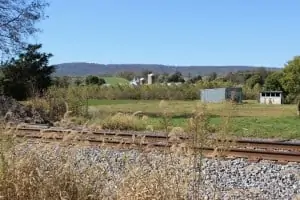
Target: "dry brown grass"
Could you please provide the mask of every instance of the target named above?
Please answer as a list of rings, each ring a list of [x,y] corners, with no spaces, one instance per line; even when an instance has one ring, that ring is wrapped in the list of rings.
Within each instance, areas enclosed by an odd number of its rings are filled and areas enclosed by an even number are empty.
[[[33,144],[26,142],[17,145],[13,145],[11,135],[1,136],[0,179],[0,195],[1,199],[10,200],[19,200],[23,199],[34,200],[45,199],[49,200],[66,199],[75,200],[90,199],[121,199],[186,199],[188,190],[189,175],[182,175],[182,169],[188,168],[188,157],[184,159],[179,160],[169,154],[168,158],[163,160],[157,153],[158,160],[153,162],[148,154],[143,154],[132,163],[126,159],[126,155],[117,161],[103,150],[102,161],[91,164],[85,161],[81,160],[85,154],[81,154],[81,158],[75,158],[79,151],[84,151],[84,147],[80,145],[76,147],[69,147],[59,148],[60,144],[53,143],[49,145],[41,143]],[[162,168],[161,164],[162,162],[167,162]]]
[[[56,150],[52,146],[37,145],[26,153],[21,156],[12,155],[13,151],[9,152],[6,152],[6,156],[2,156],[1,161],[2,166],[1,170],[0,185],[0,191],[1,199],[13,200],[18,199],[25,199],[32,200],[47,199],[51,200],[64,199],[103,199],[106,195],[102,193],[105,185],[101,185],[101,180],[105,179],[105,173],[102,168],[98,166],[94,166],[82,168],[80,174],[72,165],[72,159],[68,158],[68,154],[65,152],[56,157],[53,153],[48,153],[48,161],[45,161],[39,153],[40,151],[45,154],[50,151],[54,152]],[[99,184],[96,191],[94,184],[95,180]]]
[[[47,144],[42,143],[43,139],[37,144],[32,144],[28,141],[18,141],[14,136],[15,131],[9,128],[0,134],[0,198],[7,200],[19,200],[23,199],[34,200],[44,199],[79,200],[113,199],[120,200],[127,199],[131,200],[158,199],[202,199],[201,192],[205,185],[202,181],[201,175],[203,152],[193,150],[191,145],[204,146],[208,144],[209,131],[207,109],[201,105],[197,108],[189,122],[189,133],[185,133],[181,127],[169,127],[169,104],[163,100],[159,105],[163,115],[162,124],[170,137],[169,141],[173,144],[170,149],[159,153],[150,147],[138,149],[145,152],[129,159],[124,153],[122,158],[116,157],[110,153],[105,153],[108,149],[102,149],[101,162],[91,163],[85,160],[95,154],[84,153],[87,150],[85,146],[90,144],[76,141],[81,133],[74,131],[65,135],[62,142]],[[118,113],[105,119],[100,128],[126,130],[138,130],[143,129],[147,126],[145,122],[147,117],[137,117],[138,112],[132,115]],[[67,111],[58,125],[68,127],[72,124],[67,105]],[[193,136],[193,144],[186,144],[179,140],[179,136],[187,134]],[[47,133],[41,133],[44,139],[57,137],[57,135],[47,135]],[[68,146],[68,144],[77,142],[77,146],[73,147]]]

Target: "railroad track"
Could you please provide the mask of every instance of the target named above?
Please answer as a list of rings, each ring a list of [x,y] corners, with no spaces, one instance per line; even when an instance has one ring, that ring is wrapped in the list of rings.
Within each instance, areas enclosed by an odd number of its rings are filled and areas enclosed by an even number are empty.
[[[19,127],[15,132],[16,136],[34,139],[43,139],[49,141],[55,140],[60,141],[65,139],[66,134],[73,132],[75,133],[74,135],[78,141],[87,141],[91,144],[106,144],[110,146],[116,146],[125,148],[142,147],[151,147],[161,149],[165,149],[170,147],[175,144],[169,141],[170,137],[165,135],[149,134],[135,134],[127,132],[99,131],[76,130],[41,126],[30,126],[26,127]],[[300,143],[291,142],[273,141],[242,139],[238,139],[233,141],[229,141],[229,145],[224,150],[222,147],[212,146],[201,147],[196,145],[194,148],[202,152],[206,157],[213,157],[222,153],[222,156],[229,158],[246,158],[250,161],[269,160],[273,160],[279,163],[296,162],[300,162]],[[184,143],[191,147],[193,143],[192,137],[179,136],[177,139],[179,139],[178,143]],[[221,144],[225,141],[216,140],[211,142],[214,144]],[[216,151],[216,147],[219,151]]]

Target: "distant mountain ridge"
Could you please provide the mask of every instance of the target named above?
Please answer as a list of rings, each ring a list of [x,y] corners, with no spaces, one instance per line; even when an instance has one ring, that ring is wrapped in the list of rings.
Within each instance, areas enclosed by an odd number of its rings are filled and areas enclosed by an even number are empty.
[[[146,70],[152,71],[154,73],[160,73],[158,74],[167,73],[169,74],[174,72],[179,71],[185,76],[192,75],[190,76],[201,75],[207,75],[215,71],[218,75],[225,74],[231,72],[251,70],[257,69],[257,67],[251,66],[171,66],[155,64],[108,64],[108,65],[92,63],[78,62],[72,63],[64,63],[56,65],[57,69],[55,75],[60,76],[76,76],[97,75],[101,75],[108,74],[113,75],[121,72],[128,71],[136,73],[140,73]],[[269,67],[265,69],[272,71],[276,71],[281,70],[281,68]]]

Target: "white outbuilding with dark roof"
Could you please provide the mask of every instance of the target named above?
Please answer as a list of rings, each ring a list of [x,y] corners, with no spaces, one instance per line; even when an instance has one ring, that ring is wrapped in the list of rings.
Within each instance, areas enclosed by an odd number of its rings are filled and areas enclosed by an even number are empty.
[[[260,104],[283,104],[283,95],[282,91],[263,91],[261,92],[260,93],[259,100]]]

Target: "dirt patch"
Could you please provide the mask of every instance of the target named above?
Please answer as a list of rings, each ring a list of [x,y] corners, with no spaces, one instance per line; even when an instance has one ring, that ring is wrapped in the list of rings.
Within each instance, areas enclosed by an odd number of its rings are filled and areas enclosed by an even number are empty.
[[[48,123],[48,120],[44,118],[41,112],[34,109],[32,107],[23,105],[14,99],[6,96],[0,95],[0,119],[6,121],[4,122],[23,123],[28,123],[41,124]]]

